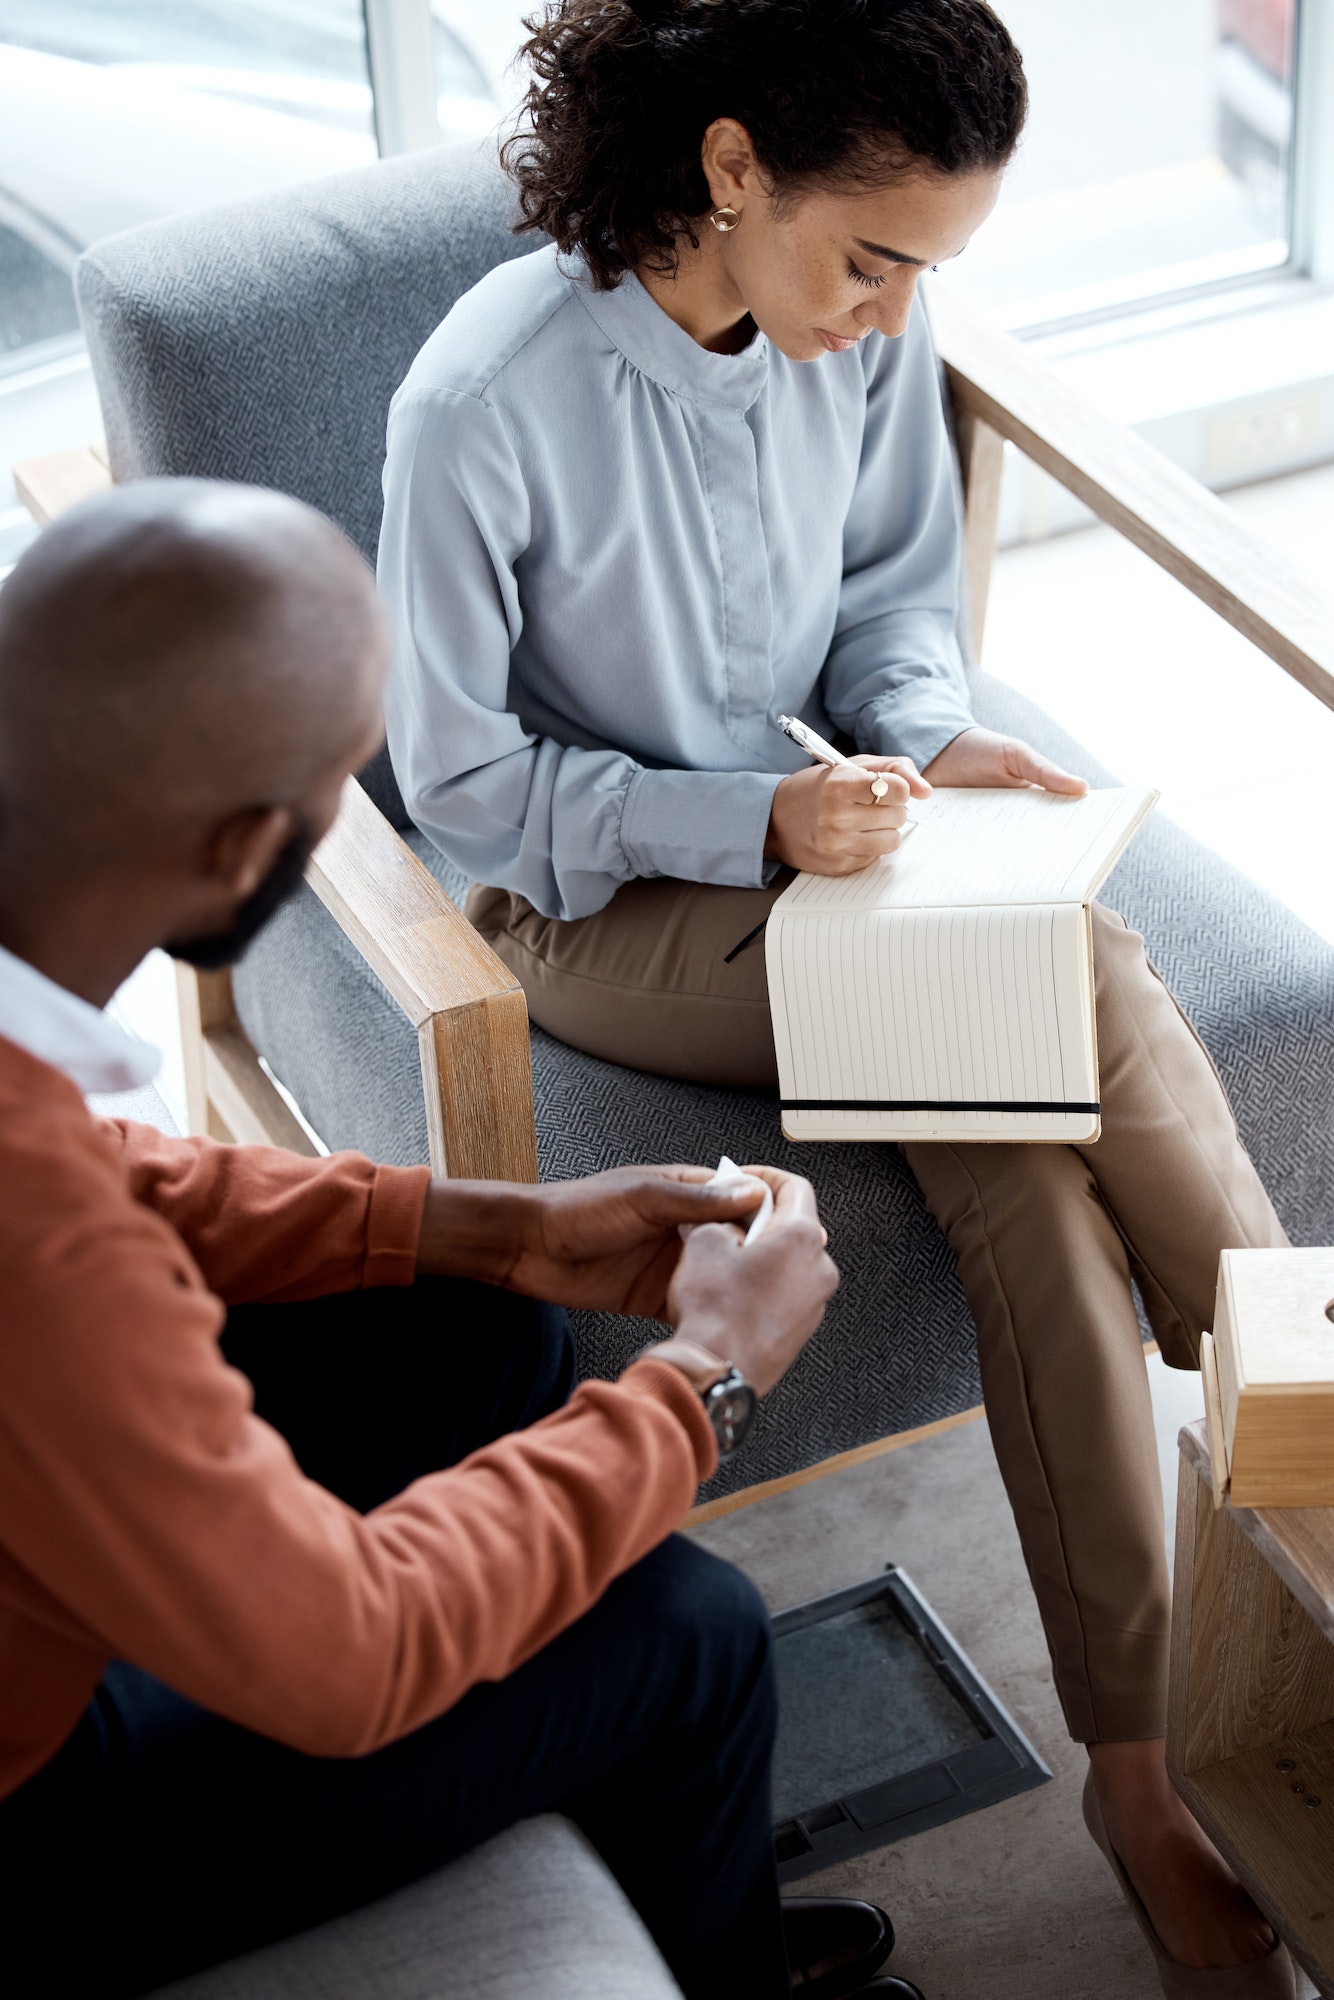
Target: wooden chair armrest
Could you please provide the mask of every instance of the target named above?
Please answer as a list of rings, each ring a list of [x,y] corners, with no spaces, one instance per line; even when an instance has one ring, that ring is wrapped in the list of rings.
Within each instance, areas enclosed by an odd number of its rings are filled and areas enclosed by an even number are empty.
[[[312,858],[306,879],[419,1033],[432,1163],[436,1171],[456,1178],[538,1179],[527,1008],[522,988],[356,782],[348,779],[337,821]]]
[[[957,295],[937,283],[929,292],[929,315],[956,411],[967,422],[985,425],[1022,451],[1220,615],[1329,707],[1334,707],[1334,603],[1274,545],[1251,532],[1220,500],[1142,439],[1089,404],[1019,342],[991,327]]]
[[[18,463],[13,468],[13,478],[20,501],[39,524],[45,525],[70,507],[110,488],[113,482],[107,461],[100,448],[92,446],[58,452]]]

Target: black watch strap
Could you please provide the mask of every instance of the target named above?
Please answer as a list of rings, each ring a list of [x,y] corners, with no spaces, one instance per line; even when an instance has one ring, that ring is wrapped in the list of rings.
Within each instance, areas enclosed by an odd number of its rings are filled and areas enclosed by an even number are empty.
[[[702,1392],[702,1399],[717,1440],[720,1462],[729,1459],[743,1444],[752,1426],[757,1408],[757,1396],[753,1387],[733,1365],[720,1380]]]

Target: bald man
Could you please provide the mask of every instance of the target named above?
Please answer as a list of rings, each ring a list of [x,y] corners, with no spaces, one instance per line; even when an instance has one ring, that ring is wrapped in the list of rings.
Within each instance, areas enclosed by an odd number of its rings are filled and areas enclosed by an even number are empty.
[[[708,1191],[706,1169],[631,1170],[552,1188],[442,1182],[347,1154],[317,1161],[94,1120],[82,1095],[145,1082],[156,1060],[100,1010],[148,950],[160,944],[200,967],[229,963],[290,889],[334,816],[344,779],[378,748],[387,638],[366,566],[328,522],[278,495],[199,482],[144,482],[75,510],[42,537],[0,591],[0,1937],[6,1987],[22,1994],[132,1994],[380,1895],[527,1815],[559,1808],[585,1828],[637,1906],[688,1996],[788,1993],[766,1792],[775,1711],[766,1620],[754,1591],[735,1573],[671,1534],[753,1398],[771,1388],[816,1326],[835,1281],[807,1183],[764,1169],[777,1200],[772,1224],[744,1250],[738,1228],[760,1194]],[[818,2000],[857,1989],[888,1950],[888,1923],[868,1905],[806,1906],[786,1922],[797,1988]],[[676,1329],[612,1383],[575,1387],[566,1304],[662,1316]]]

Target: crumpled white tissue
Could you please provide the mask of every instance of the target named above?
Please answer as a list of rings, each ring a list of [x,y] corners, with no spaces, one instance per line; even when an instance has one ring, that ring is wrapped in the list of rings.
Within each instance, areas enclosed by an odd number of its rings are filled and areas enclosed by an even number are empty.
[[[717,1170],[705,1186],[710,1191],[718,1191],[740,1185],[752,1185],[761,1189],[763,1197],[747,1228],[744,1244],[748,1245],[767,1227],[774,1210],[774,1197],[771,1187],[756,1176],[747,1174],[725,1154],[720,1160]],[[678,1229],[683,1239],[688,1238],[694,1225],[682,1224]]]

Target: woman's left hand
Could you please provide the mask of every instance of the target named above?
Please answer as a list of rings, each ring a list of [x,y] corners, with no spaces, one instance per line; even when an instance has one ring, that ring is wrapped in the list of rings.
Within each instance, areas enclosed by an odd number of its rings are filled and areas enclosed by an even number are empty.
[[[1019,740],[977,726],[961,731],[925,769],[923,774],[934,787],[1013,787],[1034,786],[1055,793],[1079,797],[1089,790],[1086,781],[1062,769]]]

